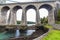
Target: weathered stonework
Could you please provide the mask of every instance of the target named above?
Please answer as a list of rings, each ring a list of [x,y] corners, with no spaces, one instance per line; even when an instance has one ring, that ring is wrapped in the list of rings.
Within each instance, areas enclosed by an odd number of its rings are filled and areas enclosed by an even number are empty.
[[[44,1],[46,2],[33,2],[21,3],[17,3],[5,4],[1,4],[0,7],[0,18],[1,22],[0,20],[0,25],[17,25],[16,20],[17,22],[16,17],[16,12],[18,9],[22,9],[23,10],[22,15],[22,20],[20,28],[22,26],[25,26],[26,28],[27,22],[26,17],[27,19],[26,15],[26,11],[31,8],[35,9],[36,11],[36,25],[41,25],[40,17],[39,12],[40,7],[41,8],[45,8],[49,11],[48,18],[48,22],[50,25],[54,25],[55,23],[54,11],[56,6],[56,5],[55,1],[50,1],[52,2],[48,1],[49,2]],[[6,14],[9,9],[10,11],[9,19],[8,20],[6,19],[7,17],[6,18],[7,14]],[[22,27],[22,28],[23,28],[24,27]]]

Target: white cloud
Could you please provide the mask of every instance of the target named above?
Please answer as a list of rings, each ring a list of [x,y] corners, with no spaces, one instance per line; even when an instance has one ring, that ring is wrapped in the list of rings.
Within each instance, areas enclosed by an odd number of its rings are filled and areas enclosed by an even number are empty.
[[[21,21],[22,15],[22,9],[19,9],[16,14],[17,20],[20,21]]]
[[[6,1],[6,3],[14,3],[16,2]]]
[[[23,2],[31,2],[29,1],[33,2],[31,1],[37,1],[35,0],[12,0],[12,1]]]
[[[36,22],[36,13],[34,9],[29,9],[26,13],[27,17],[27,21],[31,21]],[[40,16],[40,18],[47,17],[48,15],[48,10],[44,8],[43,8],[39,10]],[[22,16],[22,9],[21,9],[17,11],[17,20],[21,20]]]
[[[31,1],[33,0],[8,0],[10,1],[6,1],[6,3],[10,3],[19,2],[32,2],[37,0],[35,0]]]
[[[48,15],[48,10],[44,8],[42,8],[39,10],[40,16],[40,18],[47,17]]]
[[[36,22],[36,13],[34,9],[29,9],[27,12],[27,21],[31,21]]]

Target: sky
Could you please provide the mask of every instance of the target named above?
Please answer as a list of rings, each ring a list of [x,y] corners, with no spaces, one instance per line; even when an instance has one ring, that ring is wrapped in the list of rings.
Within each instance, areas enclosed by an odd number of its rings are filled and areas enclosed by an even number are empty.
[[[12,1],[23,2],[28,2],[39,1],[53,1],[51,0],[12,0],[8,1],[5,2],[9,3],[14,3],[9,1]]]
[[[26,13],[27,14],[27,21],[32,21],[32,22],[36,22],[36,13],[34,9],[30,9]],[[48,16],[48,10],[44,8],[42,8],[39,10],[40,18],[47,17]],[[21,21],[21,18],[22,18],[22,9],[20,9],[16,13],[17,20]],[[28,2],[28,0],[14,0],[19,2]],[[13,3],[13,2],[9,2],[8,0],[6,3]],[[32,0],[29,0],[29,1],[32,1]],[[35,0],[33,0],[34,2]],[[8,13],[10,13],[8,12]],[[9,15],[9,14],[8,15]]]
[[[32,2],[37,0],[34,0],[32,1],[32,0],[10,0],[10,1],[6,1],[6,3],[14,3],[12,1],[14,1],[14,2],[17,1],[17,2]],[[10,2],[11,1],[11,2]]]

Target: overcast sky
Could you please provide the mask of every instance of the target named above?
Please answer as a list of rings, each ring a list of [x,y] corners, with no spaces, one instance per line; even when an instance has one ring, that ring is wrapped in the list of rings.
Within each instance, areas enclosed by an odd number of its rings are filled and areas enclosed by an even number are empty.
[[[40,1],[54,1],[52,0],[10,0],[5,2],[10,3],[14,3],[11,1],[22,2],[29,2]]]
[[[36,13],[34,9],[30,9],[26,12],[27,14],[27,21],[31,21],[36,22]],[[45,9],[43,8],[39,10],[40,16],[41,18],[49,16],[48,15],[48,11]],[[16,14],[17,14],[17,20],[20,20],[21,22],[22,13],[22,9],[21,9],[19,10],[18,10]],[[14,0],[20,2],[18,1],[23,2],[33,1],[31,0]],[[8,1],[5,3],[13,3],[9,1]],[[34,1],[36,0],[32,0]]]

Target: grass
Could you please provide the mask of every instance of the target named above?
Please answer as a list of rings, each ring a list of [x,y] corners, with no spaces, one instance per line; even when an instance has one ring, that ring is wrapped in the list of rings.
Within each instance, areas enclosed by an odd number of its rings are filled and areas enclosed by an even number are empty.
[[[54,23],[59,24],[60,24],[60,21],[57,21]]]
[[[60,40],[60,30],[51,30],[46,37],[45,37],[41,40]],[[48,28],[52,28],[52,26],[48,25],[44,25]]]
[[[46,28],[52,28],[52,26],[48,24],[44,25]]]

